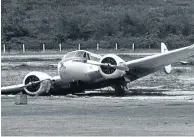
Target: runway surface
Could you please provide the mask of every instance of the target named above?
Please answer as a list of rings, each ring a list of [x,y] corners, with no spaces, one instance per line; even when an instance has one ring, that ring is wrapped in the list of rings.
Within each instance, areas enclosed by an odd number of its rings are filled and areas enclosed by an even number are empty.
[[[180,93],[176,95],[143,96],[143,95],[136,96],[118,97],[109,96],[111,97],[95,96],[70,96],[32,97],[28,97],[28,105],[14,105],[15,100],[14,96],[2,96],[2,115],[1,119],[2,125],[1,130],[3,136],[10,136],[17,135],[21,136],[30,135],[34,136],[37,135],[53,135],[57,136],[74,135],[128,135],[132,136],[135,135],[157,135],[155,136],[164,135],[194,135],[194,95],[192,94],[185,95]]]

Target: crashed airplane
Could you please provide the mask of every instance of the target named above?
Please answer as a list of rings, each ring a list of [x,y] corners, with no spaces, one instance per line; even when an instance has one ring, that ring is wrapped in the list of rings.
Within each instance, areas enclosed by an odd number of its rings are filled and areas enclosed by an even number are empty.
[[[39,72],[35,71],[29,73],[25,76],[23,80],[23,84],[9,86],[5,87],[1,87],[1,94],[15,94],[21,92],[32,96],[51,95],[65,95],[70,92],[72,93],[83,92],[89,89],[96,89],[105,87],[110,86],[114,88],[116,95],[120,95],[124,94],[127,89],[127,84],[138,79],[155,72],[164,67],[166,73],[171,73],[171,63],[177,62],[181,59],[194,55],[194,43],[193,45],[170,51],[169,51],[164,43],[161,43],[161,53],[129,61],[125,61],[117,55],[113,54],[109,54],[102,56],[83,50],[79,50],[67,53],[57,65],[58,72],[58,76],[52,77],[47,74],[43,72]]]

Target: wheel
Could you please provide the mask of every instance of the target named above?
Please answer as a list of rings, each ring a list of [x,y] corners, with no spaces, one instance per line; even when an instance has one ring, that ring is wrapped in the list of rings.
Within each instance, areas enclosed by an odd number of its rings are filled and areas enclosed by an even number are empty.
[[[118,96],[124,96],[126,92],[125,87],[121,85],[116,85],[115,88],[115,95]]]
[[[70,84],[71,90],[72,95],[73,94],[76,93],[80,93],[84,92],[84,89],[80,86],[78,85],[80,84],[74,82]]]

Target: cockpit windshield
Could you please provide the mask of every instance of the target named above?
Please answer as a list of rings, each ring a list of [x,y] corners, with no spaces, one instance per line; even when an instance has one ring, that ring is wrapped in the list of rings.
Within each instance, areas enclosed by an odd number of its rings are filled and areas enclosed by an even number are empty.
[[[85,52],[83,51],[77,51],[75,55],[75,57],[83,57],[83,56]]]
[[[71,58],[75,56],[76,52],[70,52],[66,54],[63,58],[63,59],[67,58]]]
[[[68,59],[69,60],[71,58],[80,58],[90,60],[99,61],[100,59],[101,58],[97,55],[91,53],[83,50],[84,51],[76,51],[70,52],[65,55],[64,54],[63,60],[67,60]]]
[[[70,52],[65,55],[64,54],[63,60],[66,60],[72,58],[86,58],[86,52],[84,51],[72,51],[74,52]]]

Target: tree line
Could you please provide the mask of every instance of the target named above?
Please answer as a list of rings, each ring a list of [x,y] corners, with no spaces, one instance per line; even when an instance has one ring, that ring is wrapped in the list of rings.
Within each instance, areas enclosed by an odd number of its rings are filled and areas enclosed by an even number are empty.
[[[27,47],[25,48],[37,50],[37,49],[41,49],[43,43],[47,45],[47,48],[52,49],[56,47],[56,44],[62,43],[62,46],[68,48],[80,44],[84,46],[84,48],[95,48],[97,42],[104,48],[114,47],[112,46],[117,42],[119,48],[126,48],[131,47],[132,43],[136,43],[136,47],[143,48],[151,47],[152,48],[160,48],[160,42],[164,42],[168,44],[169,48],[176,48],[189,45],[194,43],[194,0],[189,0],[185,1],[179,0],[54,0],[50,1],[46,0],[2,0],[2,44],[6,44],[8,49],[18,49],[24,42]]]

